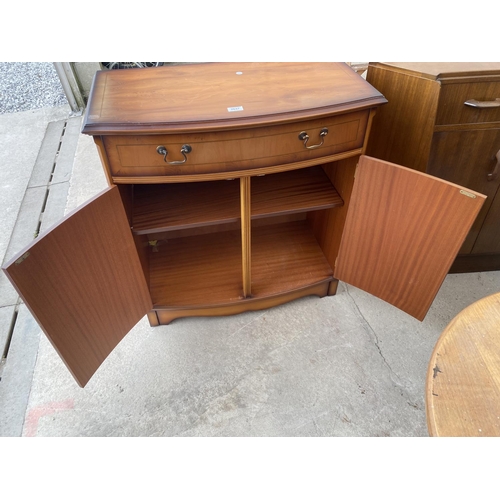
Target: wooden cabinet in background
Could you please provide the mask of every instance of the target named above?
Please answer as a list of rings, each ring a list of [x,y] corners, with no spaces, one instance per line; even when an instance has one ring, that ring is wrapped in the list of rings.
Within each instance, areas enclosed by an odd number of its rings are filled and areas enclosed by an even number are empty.
[[[400,164],[467,187],[487,196],[487,200],[471,229],[452,267],[450,272],[466,272],[496,270],[500,268],[500,63],[369,63],[367,80],[388,99],[388,104],[381,108],[374,119],[366,152],[371,156]]]
[[[482,195],[419,172],[363,155],[373,115],[386,98],[345,64],[254,64],[226,63],[98,72],[95,78],[82,131],[94,137],[110,187],[71,214],[4,265],[5,272],[80,385],[84,386],[115,346],[146,313],[153,327],[183,316],[226,315],[272,307],[308,295],[335,295],[338,279],[354,285],[423,320],[484,200]]]

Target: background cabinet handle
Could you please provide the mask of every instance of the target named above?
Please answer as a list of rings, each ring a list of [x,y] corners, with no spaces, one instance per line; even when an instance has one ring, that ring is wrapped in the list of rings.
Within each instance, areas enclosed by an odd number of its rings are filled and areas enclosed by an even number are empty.
[[[497,98],[493,101],[480,101],[473,99],[465,101],[464,104],[468,106],[479,108],[485,108],[500,107],[500,98]]]
[[[492,172],[487,175],[487,180],[490,181],[491,181],[497,178],[498,175],[500,170],[500,150],[499,150],[496,155],[495,157],[497,161],[496,165],[493,170]]]
[[[169,161],[167,160],[168,150],[164,147],[166,146],[158,146],[156,150],[158,154],[163,155],[163,158],[166,163],[170,165],[177,165],[185,163],[187,160],[187,156],[185,155],[189,153],[192,151],[192,147],[190,145],[186,144],[181,147],[180,153],[181,152],[184,158],[184,160],[180,161]]]
[[[323,128],[320,132],[319,137],[320,135],[321,141],[320,143],[315,145],[307,146],[307,143],[309,139],[309,135],[304,131],[300,133],[298,137],[299,139],[300,140],[304,142],[304,146],[308,149],[314,149],[320,147],[324,142],[324,137],[328,134],[328,130],[327,128]]]

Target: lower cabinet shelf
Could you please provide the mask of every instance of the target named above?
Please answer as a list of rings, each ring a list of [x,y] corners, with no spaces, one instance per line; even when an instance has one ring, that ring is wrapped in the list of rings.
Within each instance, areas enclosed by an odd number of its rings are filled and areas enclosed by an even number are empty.
[[[252,232],[251,259],[251,297],[243,298],[242,277],[241,236],[240,231],[227,231],[167,240],[158,245],[158,252],[151,252],[149,260],[150,290],[154,308],[189,308],[193,309],[232,304],[236,302],[270,297],[294,291],[322,283],[327,283],[333,279],[333,272],[308,226],[306,220],[255,227]]]
[[[276,295],[282,292],[296,290],[317,283],[333,279],[333,272],[306,221],[297,221],[286,223],[254,228],[252,232],[252,297],[266,297]]]
[[[149,258],[150,291],[154,307],[159,306],[181,307],[190,306],[204,306],[223,303],[228,303],[239,300],[242,294],[241,285],[242,277],[241,236],[239,231],[226,231],[215,233],[169,239],[160,241],[156,251],[150,251]]]

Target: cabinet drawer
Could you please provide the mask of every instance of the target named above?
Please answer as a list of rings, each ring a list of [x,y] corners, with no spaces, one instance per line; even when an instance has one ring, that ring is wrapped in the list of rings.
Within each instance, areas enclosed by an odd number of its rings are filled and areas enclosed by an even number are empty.
[[[443,84],[440,96],[436,121],[436,125],[500,122],[500,77],[495,81],[488,81],[468,83],[450,84]],[[486,103],[494,102],[498,99],[499,106],[493,107],[485,106]],[[476,101],[476,107],[464,104],[466,102],[471,100]]]
[[[236,171],[291,163],[333,155],[362,148],[369,115],[369,109],[348,114],[332,116],[320,119],[264,127],[217,132],[164,135],[104,136],[103,140],[113,177],[186,175]],[[169,163],[185,161],[181,164],[169,164],[157,150],[162,145],[168,152],[166,159]],[[184,159],[181,149],[185,145],[189,145],[191,150]],[[306,132],[309,138],[306,144],[299,137],[300,132]],[[325,127],[329,132],[321,138],[320,133]],[[323,144],[310,150],[306,147],[319,145],[323,139]]]

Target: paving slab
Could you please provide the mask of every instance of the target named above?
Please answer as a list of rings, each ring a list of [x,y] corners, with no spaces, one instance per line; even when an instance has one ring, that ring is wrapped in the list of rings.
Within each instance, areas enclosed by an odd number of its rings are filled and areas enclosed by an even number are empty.
[[[51,175],[56,161],[60,146],[62,136],[67,120],[63,119],[57,121],[49,122],[39,151],[34,169],[30,179],[28,187],[34,187],[47,186],[51,179]]]
[[[307,298],[268,311],[247,313],[229,318],[188,318],[152,329],[144,319],[132,330],[106,361],[85,389],[79,389],[46,339],[42,338],[27,419],[24,435],[51,436],[322,436],[423,435],[425,431],[424,412],[408,403],[408,395],[392,380],[389,370],[352,306],[352,301],[345,295],[323,299]],[[44,411],[50,412],[34,421],[29,415],[42,415]]]
[[[32,112],[21,121],[30,129],[30,121],[36,120],[35,130],[41,116],[45,128],[45,134],[40,141],[35,142],[32,146],[40,148],[34,164],[24,163],[23,180],[29,175],[28,181],[24,186],[25,191],[23,197],[19,196],[24,184],[19,183],[10,195],[18,212],[3,259],[6,262],[34,240],[40,232],[58,222],[63,216],[66,205],[72,166],[79,134],[69,134],[64,140],[64,133],[69,124],[70,129],[79,130],[81,118],[66,118],[48,123],[44,120],[65,115],[69,112],[65,107],[64,112],[54,113],[41,112],[32,116]],[[1,362],[0,401],[0,436],[20,436],[24,423],[40,336],[40,329],[2,272],[0,282],[0,309],[0,348],[3,354]],[[18,114],[6,116],[15,123],[19,121]],[[52,184],[54,176],[60,174],[58,184]],[[16,203],[20,197],[22,202]],[[61,151],[67,152],[61,155]]]
[[[39,186],[38,182],[42,179],[45,173],[37,168],[38,177],[30,184],[35,166],[45,165],[45,162],[37,162],[39,153],[43,156],[47,154],[41,147],[46,133],[48,124],[53,121],[65,120],[69,115],[70,109],[68,105],[54,108],[45,108],[29,111],[0,115],[0,163],[2,167],[2,181],[0,185],[0,253],[0,259],[2,263],[25,245],[31,232],[31,225],[25,225],[35,205],[39,203],[38,193],[27,193],[27,187],[34,188]],[[5,276],[0,272],[0,307],[17,303],[17,295]],[[26,210],[21,211],[21,207],[26,196]],[[14,235],[14,228],[19,217],[20,222]]]
[[[69,182],[71,177],[76,150],[80,134],[81,125],[83,117],[79,116],[70,118],[67,121],[61,141],[61,146],[58,153],[57,162],[57,167],[54,172],[51,182],[55,184],[63,182]]]
[[[439,304],[456,295],[457,287],[469,282],[467,275],[451,276],[429,317],[421,323],[356,289],[341,285],[338,296],[321,299],[309,297],[267,311],[253,312],[227,318],[188,318],[175,321],[170,325],[151,329],[144,319],[130,332],[106,361],[85,389],[79,389],[46,339],[42,339],[30,410],[34,416],[43,415],[25,429],[25,435],[58,436],[426,436],[424,388],[428,359],[443,326],[454,313],[451,309],[443,316]],[[488,293],[500,284],[500,273],[496,272],[477,286],[476,295]]]
[[[25,305],[21,304],[19,310],[6,363],[4,367],[0,384],[0,436],[7,437],[16,437],[21,436],[32,383],[33,374],[41,333],[37,323],[27,309]]]
[[[0,382],[1,380],[1,374],[3,370],[5,360],[3,358],[9,337],[13,321],[13,317],[16,306],[14,305],[8,306],[0,307],[0,373]]]
[[[76,150],[66,209],[66,213],[75,209],[103,190],[108,186],[101,162],[94,142],[92,137],[81,134],[79,137]]]

